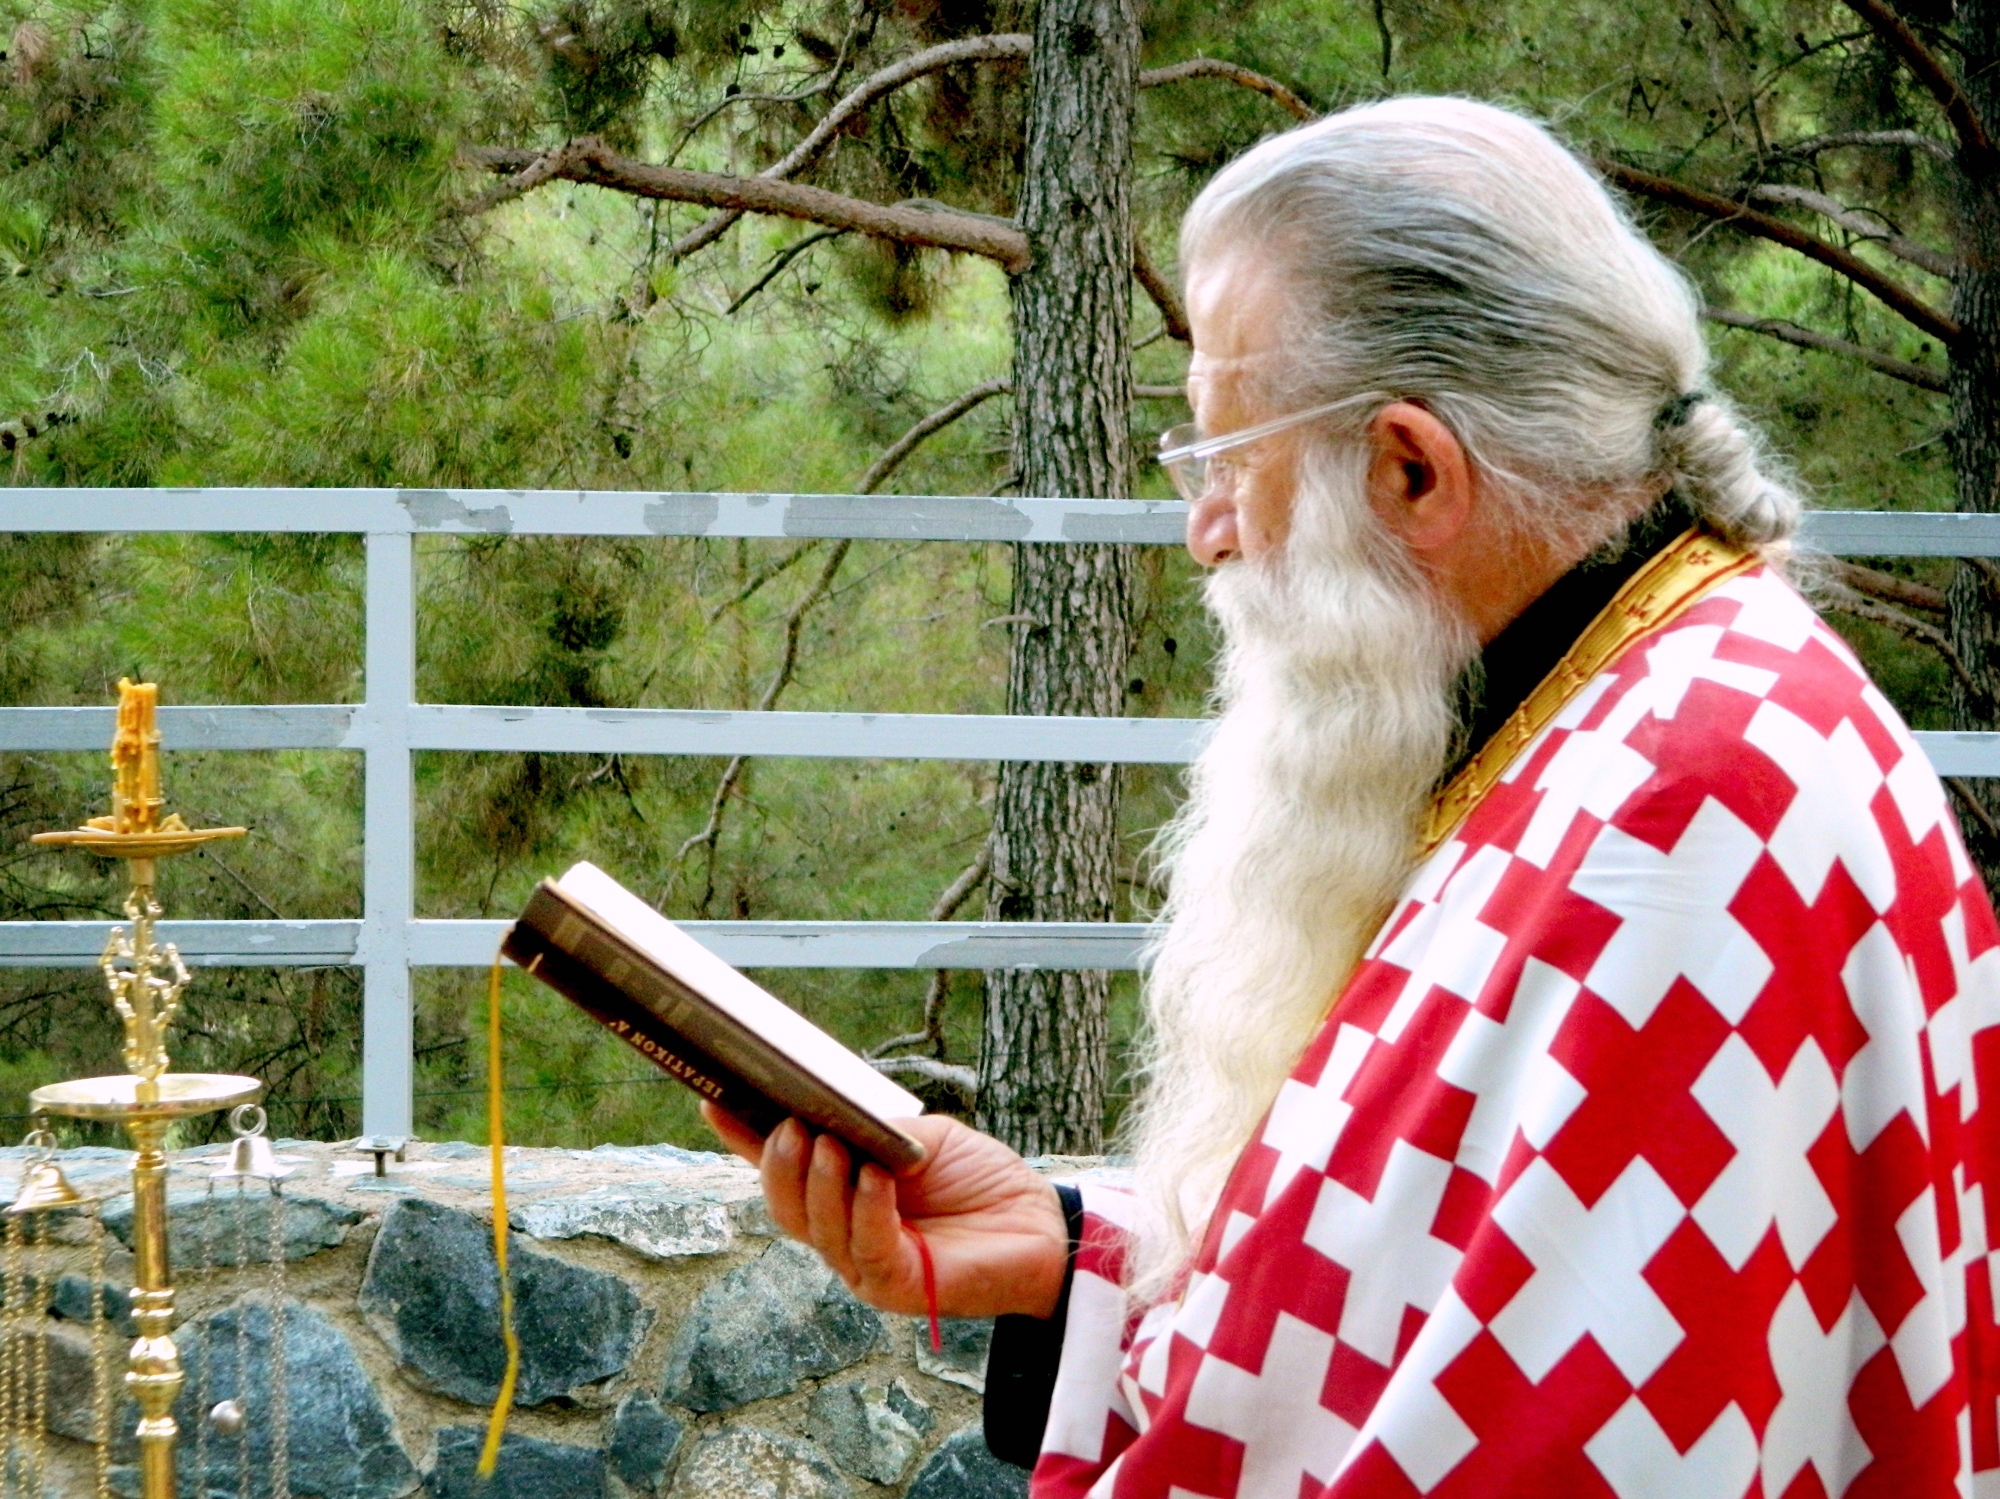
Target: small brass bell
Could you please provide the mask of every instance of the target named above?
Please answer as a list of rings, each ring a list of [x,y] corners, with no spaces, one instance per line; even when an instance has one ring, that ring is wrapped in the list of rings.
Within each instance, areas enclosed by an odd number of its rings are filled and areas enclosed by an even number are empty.
[[[31,1165],[24,1176],[22,1186],[7,1211],[13,1214],[24,1214],[80,1204],[84,1199],[68,1180],[59,1165],[50,1159]]]
[[[267,1180],[280,1179],[293,1173],[295,1168],[281,1163],[268,1137],[263,1133],[266,1115],[257,1105],[242,1105],[231,1112],[229,1123],[234,1137],[223,1165],[211,1173],[215,1179],[249,1178]]]
[[[59,1165],[52,1159],[56,1144],[54,1136],[46,1129],[38,1128],[29,1133],[24,1143],[36,1153],[26,1166],[19,1191],[7,1211],[16,1215],[76,1205],[85,1201],[69,1181]]]

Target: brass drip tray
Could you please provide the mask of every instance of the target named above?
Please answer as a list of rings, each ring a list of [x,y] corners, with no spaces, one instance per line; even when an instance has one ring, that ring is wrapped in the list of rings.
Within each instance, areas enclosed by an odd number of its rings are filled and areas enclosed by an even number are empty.
[[[118,1119],[163,1119],[194,1116],[257,1101],[265,1087],[260,1080],[247,1076],[203,1073],[183,1074],[168,1073],[151,1082],[131,1074],[71,1080],[35,1088],[29,1096],[30,1111],[79,1118]]]

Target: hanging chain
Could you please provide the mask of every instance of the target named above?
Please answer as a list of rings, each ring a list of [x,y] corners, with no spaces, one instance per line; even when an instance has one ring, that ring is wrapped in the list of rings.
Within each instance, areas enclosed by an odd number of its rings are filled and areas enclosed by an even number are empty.
[[[270,1252],[271,1256],[269,1333],[270,1355],[271,1499],[291,1499],[289,1483],[289,1409],[284,1329],[287,1286],[287,1261],[284,1228],[285,1201],[280,1180],[274,1177],[269,1181],[271,1217]]]
[[[239,1499],[253,1499],[250,1432],[251,1411],[249,1373],[248,1300],[238,1301],[236,1324],[236,1360],[235,1397],[242,1413],[242,1424],[236,1436]],[[245,1178],[238,1176],[235,1180],[234,1223],[235,1233],[235,1264],[239,1271],[247,1269],[249,1262],[249,1235],[246,1214]]]
[[[88,1211],[91,1246],[91,1307],[95,1458],[95,1499],[111,1499],[111,1432],[113,1415],[110,1323],[105,1289],[109,1272],[107,1234],[95,1202]]]
[[[196,1373],[194,1464],[197,1477],[197,1492],[205,1496],[209,1489],[208,1449],[211,1401],[211,1371],[215,1355],[213,1312],[206,1318],[206,1333],[202,1342],[202,1353]],[[197,1237],[199,1244],[198,1282],[205,1297],[212,1291],[216,1216],[214,1202],[215,1184],[213,1176],[206,1178],[201,1230]]]
[[[4,1322],[4,1341],[0,1341],[0,1382],[4,1382],[4,1401],[7,1437],[4,1492],[26,1492],[19,1482],[24,1440],[23,1421],[26,1402],[22,1363],[21,1308],[23,1301],[23,1268],[26,1227],[20,1215],[10,1213],[6,1233]]]
[[[40,1499],[45,1490],[48,1385],[48,1315],[46,1309],[48,1289],[46,1274],[47,1211],[29,1214],[30,1261],[27,1308],[30,1365],[29,1388],[31,1399],[28,1422],[30,1494]]]

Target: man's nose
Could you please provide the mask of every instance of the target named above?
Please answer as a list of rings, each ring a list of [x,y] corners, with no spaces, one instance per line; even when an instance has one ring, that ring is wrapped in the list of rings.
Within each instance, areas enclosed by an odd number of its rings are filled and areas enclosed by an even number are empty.
[[[1212,490],[1190,505],[1187,518],[1186,545],[1196,561],[1206,567],[1216,567],[1240,555],[1241,549],[1236,508],[1232,495]]]

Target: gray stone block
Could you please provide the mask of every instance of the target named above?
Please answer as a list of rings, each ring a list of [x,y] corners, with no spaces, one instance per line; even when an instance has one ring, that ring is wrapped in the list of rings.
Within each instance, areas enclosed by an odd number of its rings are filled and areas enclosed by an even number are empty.
[[[168,1195],[168,1227],[176,1267],[259,1265],[270,1262],[273,1202],[283,1201],[282,1227],[287,1261],[299,1260],[342,1243],[348,1227],[364,1216],[355,1209],[316,1198],[286,1194],[277,1200],[262,1182],[250,1182],[239,1197],[233,1185],[219,1182],[211,1200],[206,1188],[173,1188]],[[133,1206],[130,1193],[107,1202],[102,1213],[105,1226],[125,1245],[131,1245]]]
[[[927,1459],[906,1492],[906,1499],[1027,1499],[1030,1473],[994,1457],[986,1446],[981,1428],[970,1425],[954,1433]]]
[[[685,1425],[646,1394],[633,1392],[620,1401],[612,1418],[605,1458],[612,1473],[630,1488],[646,1494],[656,1493],[666,1478],[685,1438]]]
[[[903,1478],[935,1419],[932,1411],[900,1378],[887,1386],[854,1381],[825,1385],[814,1392],[808,1408],[807,1427],[810,1437],[848,1472],[880,1484],[896,1484]]]
[[[921,1372],[983,1393],[985,1368],[991,1341],[993,1324],[991,1319],[941,1318],[940,1323],[940,1350],[932,1350],[928,1322],[923,1319],[913,1319],[917,1366]]]
[[[425,1483],[428,1499],[602,1499],[604,1492],[604,1454],[594,1449],[510,1434],[503,1436],[492,1479],[481,1479],[475,1470],[486,1435],[481,1427],[449,1427],[438,1430],[436,1459]]]
[[[596,1236],[616,1241],[652,1259],[666,1259],[722,1253],[732,1247],[736,1236],[728,1208],[720,1202],[682,1191],[646,1184],[596,1188],[577,1195],[527,1202],[510,1209],[510,1226],[540,1240]]]
[[[57,1318],[76,1323],[89,1323],[93,1317],[93,1283],[89,1278],[75,1273],[64,1273],[57,1280],[48,1301],[48,1310]],[[105,1281],[102,1285],[102,1314],[116,1324],[121,1335],[129,1338],[136,1335],[136,1326],[131,1320],[130,1294],[126,1288]]]
[[[359,1300],[360,1308],[410,1373],[445,1395],[474,1404],[487,1405],[496,1396],[506,1361],[500,1335],[498,1284],[490,1226],[471,1214],[417,1198],[403,1198],[389,1205],[370,1253]],[[516,1244],[510,1247],[509,1265],[521,1359],[515,1401],[524,1407],[575,1394],[624,1370],[651,1320],[632,1288],[616,1276],[574,1265]]]
[[[361,1499],[401,1499],[418,1488],[419,1476],[398,1441],[388,1411],[345,1336],[315,1308],[288,1300],[282,1313],[290,1484],[294,1494]],[[186,1382],[173,1410],[182,1432],[178,1450],[179,1495],[186,1499],[203,1492],[196,1452],[205,1448],[207,1491],[237,1493],[240,1444],[248,1441],[252,1472],[269,1474],[272,1454],[272,1319],[269,1305],[237,1303],[176,1330]],[[249,1418],[241,1437],[225,1437],[212,1430],[197,1444],[197,1426],[213,1405],[228,1397],[245,1401]],[[121,1460],[131,1462],[137,1447],[131,1432],[135,1408],[126,1400],[113,1450]]]
[[[672,1403],[700,1412],[720,1411],[792,1391],[805,1379],[838,1372],[865,1357],[881,1340],[884,1326],[877,1314],[857,1301],[818,1256],[802,1245],[783,1240],[702,1291],[679,1328],[668,1356],[663,1397]]]
[[[701,1441],[682,1464],[671,1492],[673,1499],[850,1499],[852,1487],[812,1446],[797,1439],[755,1428],[728,1428]]]

